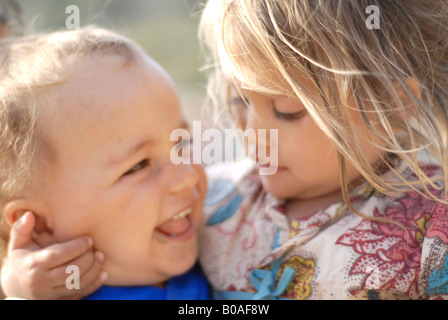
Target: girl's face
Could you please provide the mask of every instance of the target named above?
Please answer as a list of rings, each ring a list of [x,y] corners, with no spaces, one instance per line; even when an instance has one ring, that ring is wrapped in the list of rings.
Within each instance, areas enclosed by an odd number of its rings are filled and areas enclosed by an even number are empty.
[[[94,58],[80,66],[72,80],[62,86],[59,91],[62,113],[57,117],[46,116],[49,128],[48,143],[55,151],[55,162],[42,185],[43,217],[59,243],[81,235],[89,235],[94,239],[94,248],[105,253],[106,258],[104,268],[109,274],[107,285],[133,285],[158,284],[173,276],[186,272],[196,261],[198,245],[197,234],[205,188],[205,177],[201,167],[186,165],[173,165],[170,159],[170,152],[177,142],[169,141],[172,130],[186,126],[180,111],[177,93],[170,79],[153,61],[141,58],[124,67],[118,67],[106,57]]]
[[[318,198],[340,190],[340,174],[337,150],[326,135],[315,123],[300,100],[281,95],[273,96],[267,96],[250,90],[240,89],[242,97],[231,99],[243,126],[247,129],[266,129],[268,133],[270,129],[278,129],[278,171],[272,175],[260,175],[262,183],[266,191],[281,199],[305,199]],[[361,176],[354,167],[347,162],[347,181],[353,181]],[[311,94],[318,98],[317,90],[303,78],[297,78]],[[367,146],[365,151],[372,163],[378,159],[378,155],[373,149],[369,150]],[[362,128],[360,115],[353,113],[355,121],[354,125]],[[263,158],[256,161],[265,162]],[[351,105],[355,106],[354,100]]]
[[[3,38],[8,37],[10,34],[10,32],[6,25],[1,22],[1,19],[0,22],[0,39]]]

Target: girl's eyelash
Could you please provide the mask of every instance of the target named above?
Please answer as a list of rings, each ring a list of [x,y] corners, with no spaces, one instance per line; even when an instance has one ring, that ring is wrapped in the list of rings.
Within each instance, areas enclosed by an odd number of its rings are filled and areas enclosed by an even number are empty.
[[[243,97],[235,97],[231,99],[230,102],[231,105],[240,105],[242,104],[246,106],[250,104],[250,102],[247,98]]]
[[[285,113],[279,112],[275,107],[273,108],[275,117],[280,120],[285,121],[293,121],[298,119],[302,117],[306,112],[306,110],[302,110],[297,112],[291,113]]]
[[[272,101],[271,101],[275,117],[280,120],[285,121],[293,121],[298,119],[302,117],[306,112],[306,110],[302,110],[297,112],[291,113],[283,113],[277,110],[274,105]],[[231,105],[242,105],[246,106],[250,105],[250,100],[244,97],[238,96],[240,97],[235,97],[230,100]]]
[[[150,161],[149,159],[145,159],[141,161],[132,168],[126,172],[123,176],[127,176],[135,173],[141,170],[142,170],[150,165]]]

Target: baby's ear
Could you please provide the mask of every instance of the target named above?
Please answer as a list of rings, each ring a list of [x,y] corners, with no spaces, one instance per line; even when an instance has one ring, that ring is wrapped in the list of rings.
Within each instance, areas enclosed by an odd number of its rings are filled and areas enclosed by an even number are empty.
[[[17,200],[13,200],[7,203],[3,211],[3,215],[5,220],[10,227],[27,212],[32,212],[35,216],[36,221],[35,228],[35,232],[49,232],[45,217],[41,214],[42,210],[37,202],[29,199],[21,199]]]
[[[29,211],[33,211],[29,208],[28,200],[14,200],[7,203],[3,211],[3,216],[8,225],[11,226],[19,219],[23,216],[22,215]]]

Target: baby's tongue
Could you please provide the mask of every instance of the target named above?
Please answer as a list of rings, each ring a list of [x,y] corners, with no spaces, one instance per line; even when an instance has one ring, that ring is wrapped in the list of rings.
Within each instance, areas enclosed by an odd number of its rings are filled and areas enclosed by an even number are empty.
[[[188,217],[182,217],[175,219],[171,219],[164,223],[155,229],[167,235],[175,236],[184,232],[189,228],[191,223]]]

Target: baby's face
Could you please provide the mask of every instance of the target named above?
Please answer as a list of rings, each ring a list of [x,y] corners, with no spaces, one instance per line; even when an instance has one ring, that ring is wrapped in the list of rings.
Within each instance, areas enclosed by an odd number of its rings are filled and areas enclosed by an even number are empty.
[[[153,61],[140,59],[123,68],[103,57],[93,57],[77,69],[74,79],[63,85],[59,93],[61,114],[53,119],[49,118],[49,143],[56,151],[56,162],[41,188],[45,218],[57,241],[63,241],[82,235],[92,235],[95,248],[105,253],[106,257],[104,268],[109,273],[108,284],[123,285],[158,284],[170,277],[186,272],[195,262],[197,255],[197,233],[205,188],[205,179],[201,168],[188,165],[173,165],[170,159],[170,151],[176,143],[169,140],[172,130],[186,126],[179,108],[178,96],[169,77]]]

